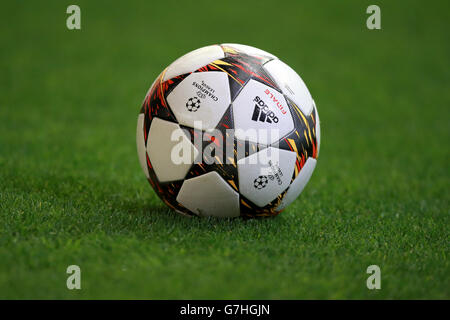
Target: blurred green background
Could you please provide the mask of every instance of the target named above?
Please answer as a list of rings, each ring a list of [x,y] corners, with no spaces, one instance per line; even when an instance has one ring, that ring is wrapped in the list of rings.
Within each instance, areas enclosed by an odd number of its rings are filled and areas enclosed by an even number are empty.
[[[117,1],[3,1],[0,16],[0,298],[47,298],[256,299],[311,299],[450,298],[449,253],[449,221],[450,49],[449,32],[450,6],[448,1]],[[320,156],[313,177],[298,200],[277,218],[252,220],[189,219],[170,212],[156,196],[139,167],[135,144],[136,119],[145,93],[159,72],[180,55],[204,45],[229,42],[247,44],[272,52],[295,69],[305,80],[317,104],[321,120],[322,140]],[[366,286],[366,268],[373,263],[381,267],[383,289],[370,291]],[[81,6],[81,31],[66,29],[66,7],[72,3]],[[82,269],[82,290],[66,289],[66,268],[73,263]],[[366,29],[366,7],[371,4],[380,5],[382,30]]]

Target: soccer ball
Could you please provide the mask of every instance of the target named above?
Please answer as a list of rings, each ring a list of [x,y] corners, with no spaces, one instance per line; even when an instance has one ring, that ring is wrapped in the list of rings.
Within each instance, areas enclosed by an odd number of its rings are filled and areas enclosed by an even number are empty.
[[[180,213],[187,215],[230,217],[242,216],[251,217],[276,215],[297,198],[309,180],[316,165],[320,144],[320,125],[316,106],[305,84],[296,72],[272,54],[250,46],[235,44],[224,44],[204,47],[188,53],[172,63],[155,80],[145,97],[137,122],[137,147],[140,164],[148,180],[159,197],[171,208]]]

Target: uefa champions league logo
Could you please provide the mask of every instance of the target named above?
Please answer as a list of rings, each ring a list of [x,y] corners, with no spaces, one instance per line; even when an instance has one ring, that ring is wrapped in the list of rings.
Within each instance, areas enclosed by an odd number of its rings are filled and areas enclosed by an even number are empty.
[[[262,176],[262,175],[258,177],[254,180],[254,187],[259,190],[263,188],[265,188],[269,181],[267,176]]]
[[[191,99],[190,97],[186,103],[186,107],[189,112],[196,112],[200,107],[201,100],[200,99],[196,97],[192,97]]]

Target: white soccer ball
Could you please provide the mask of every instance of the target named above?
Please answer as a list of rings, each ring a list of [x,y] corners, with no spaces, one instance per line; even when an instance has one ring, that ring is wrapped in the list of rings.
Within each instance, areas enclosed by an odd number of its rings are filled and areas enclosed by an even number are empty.
[[[145,98],[138,118],[137,131],[137,148],[141,166],[148,180],[161,199],[170,207],[180,213],[190,215],[225,217],[245,216],[249,217],[277,215],[300,195],[315,168],[320,146],[320,125],[316,106],[305,84],[296,72],[272,54],[250,46],[235,44],[222,44],[204,47],[188,53],[175,61],[160,74],[150,88]]]

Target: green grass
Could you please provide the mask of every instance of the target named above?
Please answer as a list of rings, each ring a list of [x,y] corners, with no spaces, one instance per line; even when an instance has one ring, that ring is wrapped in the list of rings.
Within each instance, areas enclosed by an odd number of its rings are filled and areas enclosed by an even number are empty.
[[[327,298],[376,299],[387,298],[450,299],[449,235],[450,45],[448,38],[448,1],[407,2],[378,1],[382,12],[382,31],[369,31],[365,26],[367,1],[284,2],[276,1],[189,1],[177,4],[124,1],[120,3],[76,1],[82,9],[82,31],[70,31],[65,28],[66,8],[72,1],[3,3],[0,15],[0,266],[0,298],[195,298],[284,298],[288,299]],[[145,92],[164,66],[186,52],[208,44],[227,42],[250,44],[276,54],[301,74],[317,103],[322,125],[322,146],[315,173],[300,198],[277,218],[250,220],[189,219],[169,211],[155,195],[139,167],[135,144],[136,118]],[[371,291],[366,288],[366,268],[373,263],[381,267],[383,289]],[[82,269],[82,291],[66,289],[66,268],[75,263]]]

